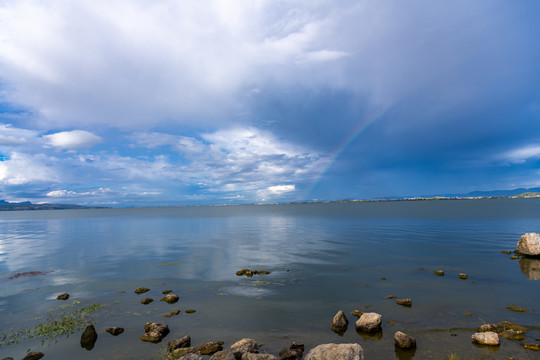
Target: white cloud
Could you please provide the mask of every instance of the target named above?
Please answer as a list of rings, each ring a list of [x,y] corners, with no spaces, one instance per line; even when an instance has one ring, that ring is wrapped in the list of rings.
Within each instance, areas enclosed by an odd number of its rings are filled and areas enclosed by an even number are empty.
[[[35,141],[38,134],[34,131],[18,128],[16,128],[9,124],[0,124],[0,146],[9,146],[9,147],[26,145],[30,142]]]
[[[501,155],[500,157],[503,161],[507,161],[511,163],[523,163],[530,159],[540,159],[540,145],[533,144],[535,145],[531,145],[515,149],[507,152]]]
[[[49,135],[44,135],[43,138],[51,145],[59,148],[71,150],[82,148],[89,148],[103,141],[102,138],[87,131],[79,130],[74,130],[70,131],[61,132]]]
[[[45,196],[49,197],[64,198],[69,197],[92,196],[105,195],[103,194],[115,193],[114,191],[109,188],[99,188],[95,190],[81,192],[77,192],[70,190],[56,190],[48,192]]]
[[[0,161],[0,184],[9,185],[21,185],[31,183],[45,183],[58,182],[60,177],[55,166],[57,159],[50,158],[42,154],[36,154],[32,155],[16,152],[11,152],[8,160]]]

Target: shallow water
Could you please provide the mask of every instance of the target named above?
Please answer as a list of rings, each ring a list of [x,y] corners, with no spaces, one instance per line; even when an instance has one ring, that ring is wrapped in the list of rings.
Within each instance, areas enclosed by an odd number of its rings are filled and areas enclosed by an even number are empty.
[[[513,250],[520,235],[526,232],[540,232],[540,199],[494,199],[490,200],[454,200],[207,207],[0,212],[0,329],[4,331],[35,326],[49,314],[56,316],[71,309],[99,303],[107,306],[93,315],[100,338],[91,352],[80,348],[80,330],[69,337],[41,344],[39,338],[0,348],[0,357],[22,358],[28,349],[45,352],[46,358],[109,359],[158,359],[163,345],[138,341],[146,321],[165,322],[172,331],[164,341],[190,334],[194,345],[223,339],[226,348],[243,337],[255,338],[267,352],[274,354],[294,341],[305,343],[307,350],[320,343],[357,342],[365,349],[366,359],[445,359],[456,353],[460,359],[501,359],[507,356],[533,358],[539,354],[522,348],[522,343],[539,343],[540,335],[540,260],[512,260],[500,250]],[[478,325],[502,321],[512,321],[529,327],[526,340],[519,342],[502,339],[501,347],[489,348],[472,345],[470,338]],[[383,317],[383,332],[374,335],[358,334],[354,328],[355,317],[348,314],[355,309],[379,312]],[[418,346],[415,353],[395,353],[392,334],[399,329],[416,337]],[[330,330],[331,319],[339,309],[345,310],[350,322],[348,331],[341,337]],[[171,289],[181,297],[177,304],[171,305],[159,301],[163,289]],[[243,268],[268,270],[272,273],[249,278],[236,276],[235,272]],[[412,308],[399,306],[386,295],[413,299]],[[164,319],[162,315],[176,308],[198,311]],[[26,271],[42,271],[51,273],[14,279],[8,277]],[[127,330],[116,338],[103,330],[112,326],[122,326]],[[507,310],[508,304],[523,307],[531,312],[518,313]],[[133,291],[140,286],[151,288],[149,293],[137,296]],[[56,300],[56,296],[66,291],[71,297],[66,302]],[[140,303],[142,297],[152,297],[155,301],[147,306]],[[445,270],[445,277],[435,276],[432,271]],[[457,273],[467,273],[470,279],[460,280]]]

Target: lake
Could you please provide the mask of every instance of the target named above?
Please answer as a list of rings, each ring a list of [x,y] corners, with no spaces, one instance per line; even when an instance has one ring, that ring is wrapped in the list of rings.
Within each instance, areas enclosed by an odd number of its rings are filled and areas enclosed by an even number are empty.
[[[452,353],[463,359],[535,358],[539,353],[523,349],[522,343],[540,343],[540,260],[525,258],[513,260],[501,250],[514,250],[521,234],[540,231],[540,199],[485,199],[476,200],[403,201],[163,208],[102,209],[0,212],[0,329],[5,333],[33,327],[47,319],[93,304],[106,305],[92,314],[99,339],[91,351],[82,348],[79,343],[82,330],[43,343],[37,338],[1,347],[0,358],[10,356],[21,360],[28,349],[45,353],[45,359],[159,359],[167,342],[189,334],[193,345],[222,340],[225,348],[244,337],[256,339],[265,351],[275,355],[294,341],[305,343],[306,351],[321,343],[359,343],[364,349],[366,359],[448,359]],[[529,330],[523,342],[501,339],[501,346],[493,348],[475,345],[470,340],[477,326],[504,320],[527,326]],[[370,335],[355,332],[353,310],[379,313],[383,316],[382,332]],[[166,323],[172,332],[159,345],[139,341],[147,321]],[[416,353],[395,352],[393,334],[399,330],[414,336],[417,341]],[[332,319],[338,310],[344,310],[349,320],[348,330],[341,337],[330,329]],[[236,272],[244,268],[270,271],[270,275],[237,276]],[[181,298],[173,305],[159,301],[168,288]],[[398,305],[388,295],[413,299],[411,308]],[[125,333],[115,337],[105,332],[105,327],[125,327]],[[46,274],[9,279],[14,274],[39,270]],[[510,305],[526,308],[529,312],[518,313],[505,308]],[[166,318],[162,315],[174,309],[181,309],[180,315]],[[151,290],[139,296],[133,292],[140,286]],[[71,294],[67,301],[55,299],[61,293]],[[155,301],[145,306],[140,301],[145,296]],[[433,275],[434,270],[444,270],[444,276]],[[468,280],[458,278],[459,273],[468,273]]]

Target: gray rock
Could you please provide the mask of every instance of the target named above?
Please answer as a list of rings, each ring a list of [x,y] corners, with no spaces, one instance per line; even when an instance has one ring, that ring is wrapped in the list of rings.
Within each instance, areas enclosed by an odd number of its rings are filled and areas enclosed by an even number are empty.
[[[273,355],[268,354],[248,353],[244,353],[242,356],[241,360],[277,360],[277,358]]]
[[[323,344],[316,347],[309,351],[303,360],[364,360],[364,356],[362,347],[358,344],[334,344]]]
[[[381,315],[373,312],[371,313],[364,313],[355,323],[357,330],[368,332],[375,332],[381,329],[382,317]]]
[[[141,341],[156,343],[160,342],[170,331],[167,325],[165,324],[147,322],[144,327],[145,331],[145,334],[141,335],[140,338]]]
[[[118,327],[113,327],[111,328],[106,328],[106,332],[110,333],[111,335],[116,336],[124,332],[124,328]]]
[[[175,303],[179,300],[179,296],[175,294],[168,294],[164,296],[160,301],[162,301],[166,302],[170,304],[174,304]]]
[[[202,360],[203,358],[203,356],[197,353],[189,353],[179,357],[178,360]]]
[[[534,233],[527,233],[522,235],[517,244],[517,248],[516,248],[515,252],[525,255],[536,256],[540,255],[540,234]]]
[[[499,338],[498,334],[494,332],[488,331],[489,332],[484,332],[476,333],[472,335],[472,340],[480,344],[485,345],[495,346],[500,344]]]
[[[217,352],[211,356],[210,360],[235,360],[235,356],[233,355],[232,351],[228,350],[223,350]]]
[[[400,305],[407,307],[411,307],[412,305],[412,300],[410,298],[407,298],[403,299],[397,299],[396,302],[399,306]]]
[[[342,310],[339,310],[332,320],[332,325],[331,327],[334,332],[343,334],[347,329],[348,325],[348,320],[345,314]]]
[[[179,348],[187,348],[191,346],[191,339],[189,335],[188,335],[176,340],[169,341],[167,347],[168,351],[171,352]]]
[[[30,352],[22,359],[25,360],[37,360],[42,358],[43,356],[44,358],[44,354],[40,352]]]
[[[397,331],[394,335],[395,345],[402,349],[409,349],[416,348],[416,342],[415,338],[404,333],[400,331]]]
[[[258,349],[259,347],[257,343],[254,339],[246,338],[240,340],[232,345],[231,346],[231,350],[234,355],[236,359],[241,359],[243,354],[246,353],[258,353]]]
[[[87,350],[92,350],[98,337],[98,335],[93,325],[89,325],[84,331],[81,336],[80,342],[81,346]]]
[[[478,327],[477,326],[477,331],[480,332],[498,332],[498,326],[495,324],[484,324]]]

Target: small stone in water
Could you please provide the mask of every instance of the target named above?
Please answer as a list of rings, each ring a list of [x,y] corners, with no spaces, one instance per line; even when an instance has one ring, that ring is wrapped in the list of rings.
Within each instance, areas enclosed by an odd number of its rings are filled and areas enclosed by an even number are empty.
[[[139,287],[141,288],[137,288],[135,291],[136,294],[140,294],[145,293],[149,291],[150,291],[150,289],[143,287]]]
[[[364,312],[357,310],[355,310],[350,313],[354,316],[360,317],[363,313],[364,315]]]
[[[186,312],[184,313],[194,313],[197,311],[193,309],[189,309],[184,311]]]
[[[57,298],[59,300],[67,300],[69,298],[69,294],[65,293],[64,294],[58,295]]]
[[[117,327],[113,327],[111,328],[106,328],[106,332],[110,333],[111,335],[116,336],[124,332],[124,328]]]
[[[507,255],[511,254],[511,251],[504,250],[500,252],[503,254],[507,254]]]
[[[507,305],[507,309],[512,311],[519,312],[529,312],[529,310],[512,305],[508,306]]]
[[[165,317],[171,317],[175,315],[178,315],[180,312],[181,311],[177,309],[172,311],[171,312],[164,315],[162,316]]]
[[[141,300],[141,303],[146,305],[147,304],[151,303],[152,301],[153,303],[153,299],[151,298],[145,298]]]
[[[442,270],[437,270],[433,272],[435,275],[440,276],[444,276],[444,271]]]
[[[459,278],[464,280],[468,279],[468,275],[463,273],[460,273],[458,276]]]
[[[385,299],[393,299],[398,297],[393,295],[389,295],[385,297],[387,298]]]
[[[409,298],[405,298],[407,299],[400,299],[396,300],[396,303],[403,306],[410,307],[412,306],[412,300]]]
[[[524,344],[523,346],[524,348],[529,350],[540,351],[540,346],[537,344]]]
[[[164,290],[163,289],[162,294],[168,294],[172,292],[174,290]]]
[[[474,315],[470,312],[468,312],[463,315],[467,316],[470,316]]]
[[[520,258],[520,257],[515,255],[509,258],[512,260],[516,260]]]

